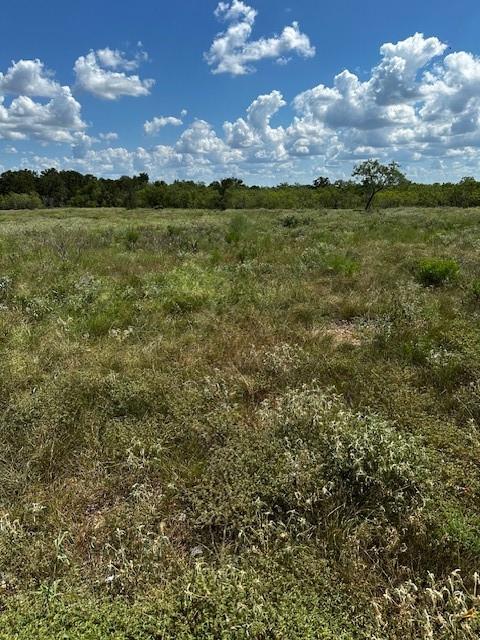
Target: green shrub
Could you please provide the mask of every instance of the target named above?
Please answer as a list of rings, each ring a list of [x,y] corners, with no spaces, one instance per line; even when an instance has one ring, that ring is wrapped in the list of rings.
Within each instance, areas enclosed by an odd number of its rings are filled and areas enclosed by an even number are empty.
[[[45,584],[35,593],[9,599],[0,612],[0,640],[60,640],[105,640],[109,638],[117,640],[212,640],[221,638],[235,640],[312,640],[318,638],[326,640],[351,640],[361,624],[360,617],[353,612],[345,589],[325,563],[309,555],[298,553],[290,566],[283,566],[281,560],[256,558],[254,562],[221,562],[214,566],[200,560],[189,566],[184,566],[180,575],[167,581],[165,586],[132,601],[119,598],[95,598],[85,593],[63,594],[60,580],[52,585]]]
[[[283,227],[288,228],[295,228],[301,225],[303,221],[293,214],[291,214],[281,219],[281,223]]]
[[[416,271],[416,275],[419,282],[425,286],[440,286],[446,283],[454,281],[458,276],[460,270],[457,262],[452,259],[442,259],[433,258],[422,260],[419,264]]]
[[[9,193],[3,196],[0,196],[0,209],[5,210],[37,209],[42,207],[43,205],[41,198],[37,193]]]
[[[401,434],[375,415],[365,417],[351,412],[337,395],[326,394],[317,387],[289,391],[277,401],[264,404],[258,415],[260,426],[238,426],[226,445],[214,450],[204,473],[189,493],[190,508],[198,526],[220,534],[247,539],[255,532],[274,534],[277,526],[295,529],[303,522],[325,530],[327,513],[338,512],[345,518],[359,522],[365,518],[399,525],[424,506],[428,489],[428,474],[425,457],[417,441]],[[265,525],[266,521],[276,524],[270,529]]]
[[[170,271],[163,277],[158,287],[158,292],[163,300],[163,306],[168,312],[183,314],[197,312],[203,308],[212,307],[221,303],[227,292],[223,275],[221,268],[205,268],[193,263],[185,263],[181,266]]]
[[[129,250],[133,250],[138,241],[140,237],[140,232],[137,228],[131,227],[126,230],[124,238],[125,244]]]
[[[238,245],[248,231],[249,229],[249,224],[248,220],[246,216],[242,214],[235,214],[232,218],[229,224],[225,239],[228,244],[234,245]]]
[[[327,257],[326,262],[327,271],[331,272],[335,274],[340,274],[346,276],[351,276],[357,272],[359,267],[357,262],[353,259],[347,256],[337,254],[333,254]]]
[[[471,294],[475,302],[480,302],[480,279],[475,279],[472,283],[470,288]]]

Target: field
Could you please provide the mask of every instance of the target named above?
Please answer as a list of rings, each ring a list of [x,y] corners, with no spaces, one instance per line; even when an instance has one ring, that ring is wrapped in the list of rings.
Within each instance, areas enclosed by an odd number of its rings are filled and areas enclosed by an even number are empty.
[[[479,636],[480,498],[480,209],[397,209],[366,214],[358,211],[181,211],[69,210],[0,213],[0,639],[139,640],[162,639],[465,639]]]

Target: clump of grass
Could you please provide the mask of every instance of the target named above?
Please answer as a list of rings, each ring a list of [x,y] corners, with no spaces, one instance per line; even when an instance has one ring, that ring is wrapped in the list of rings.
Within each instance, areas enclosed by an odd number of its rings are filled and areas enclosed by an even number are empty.
[[[130,227],[125,231],[124,240],[127,249],[132,250],[134,249],[139,240],[141,235],[139,229],[134,227]]]
[[[293,214],[290,214],[281,219],[281,223],[283,227],[288,228],[295,228],[301,226],[305,222],[297,216]]]
[[[419,282],[425,286],[437,287],[447,283],[450,283],[456,280],[459,274],[460,269],[458,263],[452,259],[447,259],[431,258],[420,261],[416,271],[416,276]]]
[[[192,313],[207,307],[212,307],[221,303],[226,291],[220,268],[204,268],[194,264],[187,264],[181,267],[176,268],[166,275],[160,289],[164,307],[167,311],[174,313]]]
[[[8,276],[2,276],[4,277],[0,277],[0,302],[6,299],[9,294],[11,290],[12,285],[12,281],[10,277]]]
[[[390,588],[385,592],[383,601],[377,602],[377,621],[383,637],[389,639],[404,638],[410,640],[451,640],[473,640],[480,635],[480,619],[477,614],[480,603],[480,578],[476,573],[471,580],[463,579],[460,572],[456,571],[444,580],[435,578],[434,574],[429,574],[426,586],[409,581],[396,588]]]
[[[250,542],[260,534],[267,537],[277,535],[282,531],[297,532],[303,529],[315,537],[328,526],[329,513],[358,524],[366,519],[375,524],[405,526],[408,519],[423,508],[428,492],[428,474],[425,457],[417,441],[400,434],[392,427],[374,415],[366,417],[351,412],[340,398],[314,387],[288,391],[281,399],[265,403],[259,412],[260,428],[239,425],[226,445],[214,450],[200,481],[194,485],[188,495],[189,508],[196,514],[197,526],[210,530],[210,534]]]
[[[470,289],[471,295],[474,301],[477,305],[480,301],[480,279],[475,279],[471,284]]]

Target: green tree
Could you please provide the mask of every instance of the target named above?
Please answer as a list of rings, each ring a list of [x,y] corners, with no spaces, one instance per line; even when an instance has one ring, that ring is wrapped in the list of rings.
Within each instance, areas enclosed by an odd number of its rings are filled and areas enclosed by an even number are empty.
[[[330,186],[331,184],[330,180],[328,177],[320,176],[318,178],[314,180],[313,184],[314,188],[325,188]]]
[[[351,177],[359,179],[365,191],[367,198],[365,209],[368,211],[371,207],[376,194],[385,189],[391,187],[399,186],[407,182],[405,175],[401,172],[397,163],[393,161],[387,165],[383,165],[378,160],[370,159],[355,166]]]

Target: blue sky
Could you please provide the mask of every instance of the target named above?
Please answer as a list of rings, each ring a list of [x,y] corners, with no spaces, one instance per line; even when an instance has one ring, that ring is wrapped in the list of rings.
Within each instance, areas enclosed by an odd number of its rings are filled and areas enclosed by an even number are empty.
[[[208,180],[235,174],[250,183],[311,182],[319,173],[334,178],[348,176],[354,163],[368,157],[399,161],[410,177],[423,181],[457,179],[465,175],[480,177],[480,4],[471,0],[385,3],[378,0],[323,2],[316,0],[225,0],[185,0],[175,3],[147,0],[132,2],[64,2],[49,0],[42,3],[30,1],[3,6],[0,28],[0,169],[27,167],[39,170],[51,166],[110,176],[146,171],[154,178]]]

